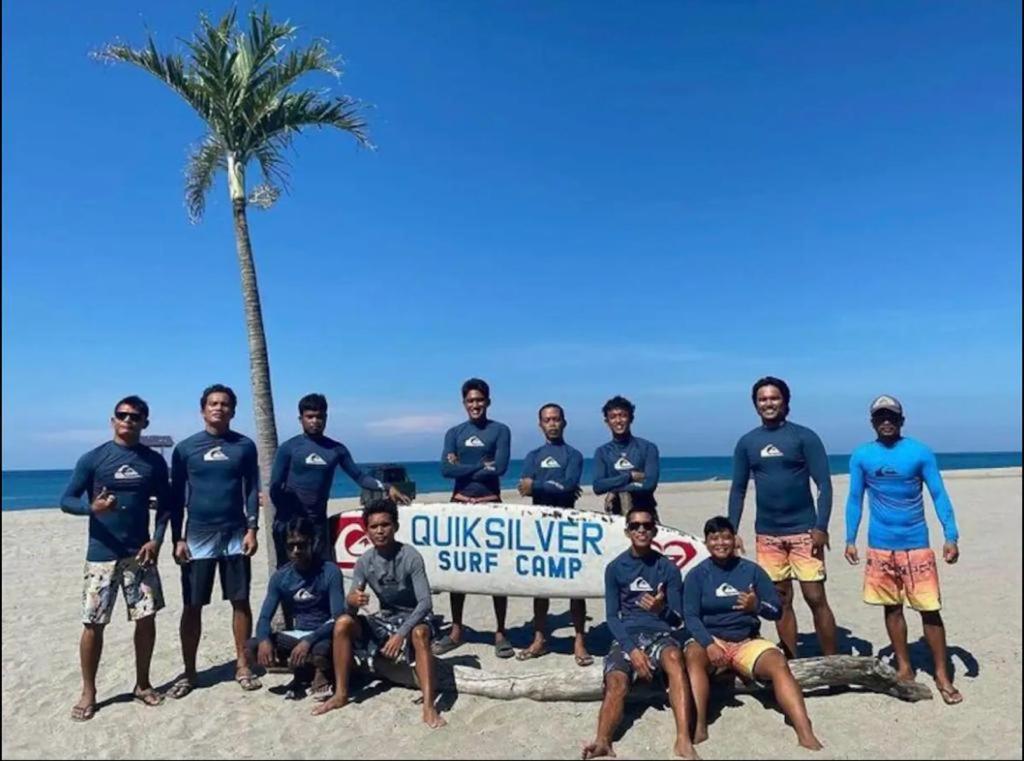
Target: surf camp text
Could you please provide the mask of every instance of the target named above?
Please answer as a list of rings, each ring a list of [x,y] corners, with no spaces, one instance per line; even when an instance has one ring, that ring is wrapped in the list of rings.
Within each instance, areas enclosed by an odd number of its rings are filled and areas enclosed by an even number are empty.
[[[411,522],[411,541],[416,547],[436,548],[439,570],[466,573],[490,574],[499,568],[499,554],[515,552],[511,568],[520,576],[574,579],[583,567],[583,555],[603,555],[601,545],[606,526],[597,522],[502,515],[488,516],[472,516],[415,515]]]

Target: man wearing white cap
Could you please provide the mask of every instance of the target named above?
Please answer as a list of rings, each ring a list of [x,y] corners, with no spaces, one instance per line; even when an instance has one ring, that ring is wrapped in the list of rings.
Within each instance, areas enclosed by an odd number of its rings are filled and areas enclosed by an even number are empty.
[[[871,423],[877,434],[876,441],[860,446],[853,452],[850,462],[850,490],[846,508],[847,543],[845,556],[852,565],[859,562],[856,540],[862,513],[863,492],[868,490],[870,514],[864,596],[865,603],[884,606],[885,623],[896,659],[899,678],[913,681],[914,674],[910,661],[903,605],[907,603],[921,614],[925,638],[933,654],[935,683],[944,701],[950,705],[962,702],[963,697],[951,681],[946,664],[946,635],[940,612],[941,602],[935,555],[930,547],[923,500],[923,483],[927,485],[944,533],[943,559],[950,565],[959,559],[958,532],[952,505],[946,492],[933,451],[922,443],[900,435],[905,420],[901,403],[892,396],[883,395],[876,398],[870,406]]]

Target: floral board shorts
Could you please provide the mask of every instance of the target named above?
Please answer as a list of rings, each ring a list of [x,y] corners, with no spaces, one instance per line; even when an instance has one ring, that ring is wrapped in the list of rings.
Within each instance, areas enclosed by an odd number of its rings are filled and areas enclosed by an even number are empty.
[[[135,556],[113,561],[87,561],[84,569],[82,601],[83,605],[82,622],[89,624],[108,624],[117,598],[118,586],[122,589],[127,608],[128,620],[135,621],[151,616],[165,606],[159,573],[155,564],[142,567]]]

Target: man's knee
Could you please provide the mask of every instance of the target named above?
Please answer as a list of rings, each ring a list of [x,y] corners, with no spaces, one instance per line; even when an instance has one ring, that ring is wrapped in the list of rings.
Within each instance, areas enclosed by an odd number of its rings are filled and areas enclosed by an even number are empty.
[[[102,623],[83,623],[83,634],[88,633],[89,636],[94,637],[102,637],[106,624]]]
[[[801,585],[803,597],[808,606],[813,610],[821,608],[828,608],[828,603],[823,582],[809,582]]]
[[[697,641],[692,641],[686,645],[683,651],[683,656],[687,666],[697,666],[706,667],[709,662],[704,649]]]
[[[943,625],[943,620],[939,611],[920,611],[921,618],[924,625],[942,627]]]
[[[251,609],[249,599],[244,599],[242,600],[232,600],[231,603],[234,612],[239,613],[247,614],[251,615]]]
[[[340,636],[350,638],[353,636],[357,622],[353,617],[347,614],[344,614],[336,620],[333,631],[335,637]]]
[[[629,689],[629,679],[627,675],[620,671],[611,671],[605,677],[605,688],[606,694],[614,698],[624,698]]]
[[[420,624],[413,628],[411,635],[412,641],[414,645],[425,646],[429,643],[430,635],[429,629],[425,624]]]
[[[784,608],[791,609],[793,604],[793,589],[791,580],[787,580],[782,582],[775,582],[774,585],[779,595],[782,604]]]
[[[660,657],[661,664],[666,670],[673,669],[677,669],[681,667],[683,661],[681,652],[678,647],[671,647],[664,650]]]

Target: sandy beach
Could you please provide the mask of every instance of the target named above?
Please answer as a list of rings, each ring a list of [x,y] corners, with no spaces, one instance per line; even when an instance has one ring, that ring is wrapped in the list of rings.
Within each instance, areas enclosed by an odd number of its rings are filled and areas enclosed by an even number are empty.
[[[310,717],[311,700],[288,702],[274,692],[289,676],[267,675],[259,692],[244,694],[234,682],[229,605],[217,601],[206,610],[199,660],[202,686],[186,699],[150,709],[130,701],[134,672],[131,629],[119,599],[108,633],[99,675],[100,707],[93,721],[76,725],[67,716],[80,691],[78,651],[81,580],[87,522],[52,509],[3,513],[2,753],[4,758],[577,758],[581,742],[593,736],[597,703],[506,702],[465,695],[443,697],[448,728],[432,732],[419,722],[418,693],[374,682],[363,688],[353,705],[324,717]],[[807,699],[810,716],[825,748],[818,758],[1021,758],[1021,468],[944,473],[962,533],[960,563],[940,568],[946,625],[956,681],[966,700],[953,708],[938,699],[912,705],[871,693],[814,694]],[[781,715],[752,696],[739,696],[714,711],[709,741],[698,748],[704,758],[802,758],[814,755],[800,749]],[[842,556],[847,476],[834,477],[835,501],[827,588],[846,653],[876,654],[888,647],[881,612],[860,601],[863,567],[849,567]],[[553,603],[556,653],[534,663],[498,662],[489,645],[492,616],[488,599],[469,598],[466,623],[481,630],[470,643],[450,655],[496,672],[574,669],[567,604]],[[727,483],[662,484],[658,492],[663,522],[697,535],[707,517],[724,511]],[[166,547],[159,560],[168,607],[157,617],[158,638],[152,669],[154,684],[164,690],[181,671],[177,624],[182,602],[178,571]],[[663,758],[669,754],[674,729],[670,711],[660,706],[630,707],[615,746],[620,758]],[[531,601],[513,598],[509,613],[510,635],[518,648],[530,639]],[[918,615],[909,612],[908,621],[915,665],[931,669]],[[267,580],[266,548],[262,546],[254,564],[253,608],[258,612]],[[815,654],[817,646],[806,607],[797,599],[803,655]],[[752,487],[741,534],[753,547]],[[597,599],[589,603],[590,627],[602,624],[604,606]],[[603,625],[593,638],[592,649],[602,654],[609,638]],[[933,548],[940,545],[941,533],[928,504]],[[447,595],[435,596],[435,611],[448,614]],[[332,510],[349,509],[356,500],[334,500]],[[590,494],[580,506],[596,510],[599,501]],[[444,501],[447,495],[425,495],[420,501]],[[919,679],[931,685],[929,674],[920,670]],[[862,525],[860,547],[865,547],[866,527]]]

